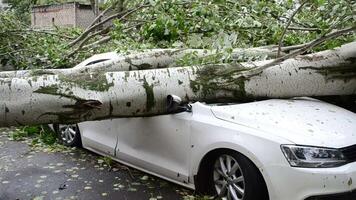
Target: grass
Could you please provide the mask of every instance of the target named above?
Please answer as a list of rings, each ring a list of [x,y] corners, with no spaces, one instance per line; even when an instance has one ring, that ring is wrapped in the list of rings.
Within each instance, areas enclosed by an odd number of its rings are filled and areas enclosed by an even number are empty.
[[[58,142],[58,138],[56,133],[46,125],[41,125],[37,126],[27,126],[19,127],[9,133],[9,139],[13,141],[22,141],[26,143],[30,146],[32,150],[36,151],[49,152],[68,152],[75,149],[73,146],[73,148],[67,147],[63,145]]]
[[[54,145],[57,141],[57,135],[47,126],[43,125],[41,126],[26,126],[18,128],[10,133],[9,138],[10,136],[10,140],[17,141],[23,141],[29,139],[31,139],[33,145],[38,143],[42,143],[48,145]]]

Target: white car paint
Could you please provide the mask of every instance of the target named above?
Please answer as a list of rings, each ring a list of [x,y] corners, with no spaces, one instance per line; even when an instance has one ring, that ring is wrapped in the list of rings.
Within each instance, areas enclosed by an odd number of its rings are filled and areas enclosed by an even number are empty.
[[[355,114],[351,112],[346,111],[342,108],[316,100],[280,100],[274,99],[274,100],[229,106],[215,107],[211,109],[217,118],[232,122],[249,126],[256,129],[283,137],[298,144],[331,147],[338,148],[356,144]],[[284,131],[275,131],[276,129]]]
[[[296,99],[294,100],[270,100],[241,104],[221,106],[206,105],[199,102],[192,104],[192,112],[186,112],[152,117],[112,119],[107,120],[79,123],[83,147],[103,155],[111,156],[118,161],[190,188],[194,189],[194,177],[198,171],[200,162],[207,153],[215,149],[225,148],[240,152],[248,158],[257,166],[266,182],[269,194],[271,200],[301,200],[314,195],[338,193],[356,189],[356,184],[351,182],[356,180],[356,163],[350,163],[339,167],[329,168],[299,168],[291,167],[279,147],[283,144],[295,144],[339,148],[356,144],[356,114],[336,106],[312,99]]]

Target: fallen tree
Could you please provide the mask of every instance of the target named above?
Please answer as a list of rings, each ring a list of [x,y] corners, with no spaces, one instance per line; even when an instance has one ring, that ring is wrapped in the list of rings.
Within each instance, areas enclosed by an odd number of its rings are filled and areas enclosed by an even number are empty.
[[[0,81],[0,126],[25,125],[55,123],[71,123],[89,120],[96,120],[117,117],[126,117],[149,116],[167,113],[165,102],[167,95],[174,94],[182,98],[183,102],[196,101],[214,102],[225,101],[240,101],[246,99],[267,98],[285,98],[299,96],[352,95],[356,94],[356,41],[335,49],[288,59],[280,63],[276,63],[272,60],[244,63],[165,68],[165,69],[123,71],[105,69],[100,70],[64,73],[59,70],[42,74],[33,74],[29,71],[25,71],[19,76],[1,76]],[[264,68],[262,72],[254,69]],[[275,63],[273,66],[263,67]],[[253,70],[254,74],[248,73]]]
[[[214,64],[219,63],[223,60],[234,63],[249,60],[263,60],[269,58],[277,58],[270,62],[245,72],[249,74],[258,74],[267,68],[275,65],[287,59],[292,58],[305,52],[323,43],[328,40],[334,39],[341,36],[349,34],[356,30],[356,26],[346,28],[333,31],[305,44],[283,47],[279,46],[271,46],[248,48],[247,49],[239,48],[232,49],[230,53],[225,52],[225,51],[201,49],[154,49],[144,50],[141,52],[128,52],[124,54],[118,54],[114,52],[107,53],[104,57],[94,59],[88,63],[85,62],[81,63],[73,68],[65,69],[45,69],[23,70],[3,72],[0,74],[0,78],[14,78],[29,77],[35,75],[68,75],[78,73],[95,73],[113,71],[122,71],[143,70],[165,68],[181,66],[185,66],[184,60],[189,60],[191,66],[192,63],[197,65],[202,64]]]
[[[0,73],[0,78],[29,77],[35,75],[54,74],[69,75],[73,73],[94,73],[102,71],[125,71],[140,70],[155,69],[173,67],[177,67],[178,61],[187,57],[193,57],[196,59],[214,60],[221,59],[225,54],[215,50],[195,49],[152,49],[148,50],[144,50],[141,52],[128,52],[124,54],[111,53],[112,57],[109,62],[86,65],[79,65],[73,68],[63,69],[40,69],[28,70],[8,71]],[[241,49],[243,48],[235,49],[231,52],[231,59],[238,61],[245,59],[251,59],[255,60],[268,58],[272,59],[277,57],[277,46],[268,47],[264,47]],[[282,52],[288,52],[292,50],[300,48],[300,45],[282,48]],[[101,60],[105,62],[105,59]]]

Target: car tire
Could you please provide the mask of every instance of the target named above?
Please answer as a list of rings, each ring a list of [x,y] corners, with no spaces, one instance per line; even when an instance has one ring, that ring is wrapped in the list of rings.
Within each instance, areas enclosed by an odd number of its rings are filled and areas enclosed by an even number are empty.
[[[246,157],[236,151],[223,150],[214,152],[207,157],[202,163],[196,179],[196,187],[197,191],[203,194],[207,194],[213,196],[217,199],[246,200],[269,200],[268,192],[263,178],[256,166]]]
[[[53,128],[57,134],[59,140],[63,145],[71,147],[80,147],[82,146],[81,137],[78,125],[76,124],[55,124],[54,123]]]

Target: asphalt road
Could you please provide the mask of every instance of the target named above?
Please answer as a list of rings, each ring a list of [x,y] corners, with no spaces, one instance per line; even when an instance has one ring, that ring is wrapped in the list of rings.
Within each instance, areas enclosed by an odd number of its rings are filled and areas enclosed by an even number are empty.
[[[145,199],[149,200],[164,199],[191,199],[191,195],[192,191],[187,190],[179,186],[116,163],[109,167],[102,157],[88,151],[81,149],[64,149],[59,152],[50,152],[53,150],[46,148],[40,148],[34,149],[29,147],[30,140],[21,141],[10,141],[8,135],[8,129],[0,129],[0,200],[55,199],[81,199],[85,200],[112,199],[118,200],[123,199]]]

